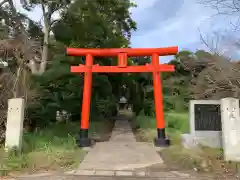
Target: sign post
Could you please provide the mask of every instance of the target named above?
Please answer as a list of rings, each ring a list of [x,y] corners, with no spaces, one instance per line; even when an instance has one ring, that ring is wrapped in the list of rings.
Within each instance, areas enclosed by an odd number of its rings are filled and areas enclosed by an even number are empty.
[[[163,100],[162,87],[160,73],[163,72],[174,72],[174,66],[166,64],[159,64],[159,56],[176,55],[178,52],[178,47],[168,47],[166,48],[130,48],[96,49],[69,48],[67,48],[67,55],[72,56],[86,56],[86,60],[85,65],[71,66],[71,72],[76,73],[84,73],[84,85],[83,94],[82,111],[82,115],[80,125],[80,129],[79,138],[77,141],[79,147],[87,147],[91,145],[91,141],[88,136],[89,123],[90,103],[91,99],[92,77],[92,73],[96,72],[99,73],[130,73],[151,72],[153,75],[154,97],[156,116],[157,136],[154,141],[155,146],[169,146],[170,142],[165,133],[165,126],[164,115]],[[127,66],[127,58],[136,56],[152,56],[152,63],[144,65],[136,66]],[[111,57],[118,56],[118,66],[102,66],[93,63],[93,56],[104,57]]]

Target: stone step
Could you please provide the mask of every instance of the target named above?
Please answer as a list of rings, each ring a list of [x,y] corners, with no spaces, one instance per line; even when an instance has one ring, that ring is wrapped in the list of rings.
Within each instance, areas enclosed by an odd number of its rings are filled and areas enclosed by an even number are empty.
[[[144,177],[149,179],[149,178],[153,177],[160,178],[160,177],[169,179],[176,178],[185,178],[189,179],[190,177],[190,175],[185,173],[183,173],[176,171],[172,171],[168,172],[164,171],[155,172],[141,171],[128,171],[120,170],[122,171],[104,170],[98,169],[94,170],[90,169],[85,169],[87,170],[70,171],[65,173],[65,174],[72,175],[92,176],[116,176],[125,177],[123,176],[129,177],[131,176],[136,178],[139,177]]]
[[[101,142],[96,144],[89,152],[84,159],[80,165],[79,169],[91,169],[114,170],[134,170],[140,168],[144,168],[156,164],[160,164],[164,162],[154,148],[153,144],[149,144],[141,142],[133,142],[127,141],[123,142],[117,141],[110,141],[108,142]]]

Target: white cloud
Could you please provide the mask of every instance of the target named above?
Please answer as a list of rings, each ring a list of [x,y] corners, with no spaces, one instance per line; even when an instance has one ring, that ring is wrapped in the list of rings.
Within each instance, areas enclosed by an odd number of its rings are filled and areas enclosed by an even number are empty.
[[[198,29],[200,26],[204,26],[203,22],[207,20],[207,18],[211,15],[209,11],[204,10],[200,5],[194,3],[189,0],[185,0],[180,10],[176,12],[174,17],[170,18],[166,17],[166,21],[162,22],[158,22],[157,28],[152,29],[147,32],[142,36],[138,36],[136,32],[136,36],[133,35],[133,46],[160,46],[168,45],[172,44],[173,45],[177,44],[182,45],[193,42],[199,39]],[[142,38],[144,42],[144,45],[137,42],[141,40]],[[158,16],[164,16],[160,11]],[[171,7],[169,7],[169,11],[171,11]],[[141,28],[138,30],[141,31]],[[151,11],[148,12],[151,13]]]
[[[213,16],[216,12],[212,9],[199,4],[194,0],[180,0],[176,1],[168,0],[169,1],[160,0],[156,1],[152,0],[153,1],[145,1],[147,4],[147,8],[141,8],[138,10],[133,11],[133,17],[136,21],[138,25],[138,31],[133,33],[132,40],[132,47],[158,47],[178,45],[182,49],[188,49],[192,50],[204,48],[200,41],[200,37],[199,30],[204,34],[210,34],[215,31],[222,29],[230,28],[230,21],[229,17],[217,16]],[[142,0],[135,0],[137,4],[143,4]],[[178,2],[178,4],[170,3],[171,2]],[[161,7],[165,7],[161,9]],[[154,25],[150,24],[154,23]]]

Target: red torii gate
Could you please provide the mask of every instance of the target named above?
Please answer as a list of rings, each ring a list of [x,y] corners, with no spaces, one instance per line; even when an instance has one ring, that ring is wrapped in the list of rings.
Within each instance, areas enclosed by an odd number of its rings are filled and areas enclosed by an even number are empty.
[[[157,138],[154,139],[155,146],[169,146],[170,142],[165,133],[165,128],[163,102],[162,87],[160,73],[163,72],[172,72],[175,70],[173,65],[159,64],[159,56],[176,55],[178,52],[178,47],[167,47],[165,48],[124,48],[102,49],[93,49],[71,48],[67,48],[67,55],[72,56],[86,56],[86,60],[85,65],[71,66],[71,72],[76,73],[84,73],[84,84],[83,95],[82,110],[80,126],[79,138],[77,141],[78,147],[87,147],[91,145],[91,141],[88,137],[89,122],[90,108],[91,95],[92,81],[92,72],[103,73],[127,73],[134,72],[132,73],[143,72],[153,72],[154,95],[156,118],[157,134]],[[127,66],[127,58],[135,56],[152,56],[152,62],[153,63],[139,66]],[[93,63],[93,56],[104,57],[111,57],[118,56],[118,66],[101,66]]]

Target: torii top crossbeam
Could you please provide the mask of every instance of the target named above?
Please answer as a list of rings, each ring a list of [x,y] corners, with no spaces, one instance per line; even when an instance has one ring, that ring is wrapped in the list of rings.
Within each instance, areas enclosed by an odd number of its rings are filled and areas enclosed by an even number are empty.
[[[118,58],[118,66],[100,66],[97,64],[94,65],[92,61],[91,65],[90,65],[87,61],[85,65],[73,66],[71,68],[71,72],[79,73],[80,72],[85,72],[89,71],[88,65],[89,67],[89,64],[91,67],[91,72],[108,73],[117,73],[124,72],[122,73],[135,72],[168,72],[172,72],[174,71],[174,67],[173,65],[161,64],[157,63],[149,64],[138,66],[127,66],[127,59],[128,57],[139,56],[160,56],[175,55],[178,51],[178,47],[169,47],[165,48],[124,48],[102,49],[94,49],[72,48],[67,48],[67,55],[72,56],[85,56],[90,59],[94,56],[103,57],[110,57],[117,56]]]
[[[176,55],[178,51],[178,47],[176,46],[172,46],[174,47],[158,48],[120,48],[102,49],[98,48],[94,49],[76,48],[67,48],[67,55],[72,56],[86,56],[87,54],[91,54],[92,56],[105,57],[111,57],[116,56],[121,53],[126,53],[129,57],[138,56],[151,56],[152,54],[156,54],[159,56],[165,56],[172,55]]]

